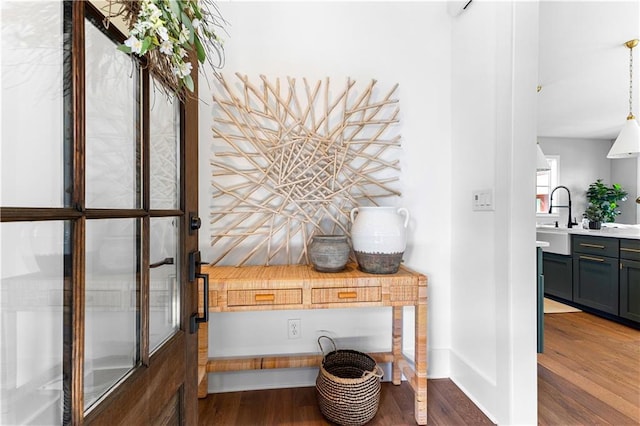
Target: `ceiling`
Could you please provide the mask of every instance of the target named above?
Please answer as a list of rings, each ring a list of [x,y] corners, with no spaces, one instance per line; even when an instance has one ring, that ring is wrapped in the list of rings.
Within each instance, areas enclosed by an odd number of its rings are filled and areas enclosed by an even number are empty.
[[[539,57],[539,84],[542,88],[538,94],[538,136],[597,139],[615,139],[625,121],[628,112],[629,86],[629,49],[623,44],[628,40],[640,37],[640,0],[614,1],[570,1],[540,0]],[[634,63],[633,111],[639,118],[640,84],[640,46],[633,49]]]

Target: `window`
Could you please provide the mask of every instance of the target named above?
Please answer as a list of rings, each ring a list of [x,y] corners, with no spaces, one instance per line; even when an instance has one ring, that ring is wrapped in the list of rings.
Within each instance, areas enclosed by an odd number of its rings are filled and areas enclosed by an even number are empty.
[[[549,214],[549,199],[551,191],[557,186],[559,179],[559,156],[545,156],[550,166],[550,170],[537,172],[536,187],[536,214],[540,215],[554,216],[558,213]]]

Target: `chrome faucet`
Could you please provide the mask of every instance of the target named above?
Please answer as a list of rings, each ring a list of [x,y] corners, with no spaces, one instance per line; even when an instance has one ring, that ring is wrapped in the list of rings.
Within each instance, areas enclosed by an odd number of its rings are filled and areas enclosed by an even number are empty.
[[[556,186],[552,191],[550,195],[550,201],[549,214],[551,214],[553,208],[568,208],[568,225],[567,223],[568,228],[572,228],[575,223],[572,220],[571,206],[572,206],[570,190],[565,186]],[[559,205],[553,206],[553,195],[556,190],[562,188],[566,190],[568,195],[568,205]]]

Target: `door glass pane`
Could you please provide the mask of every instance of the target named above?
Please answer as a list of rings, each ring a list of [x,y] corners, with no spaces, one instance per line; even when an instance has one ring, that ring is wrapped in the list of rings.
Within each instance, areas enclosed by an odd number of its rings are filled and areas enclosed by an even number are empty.
[[[179,209],[179,149],[180,145],[179,132],[179,102],[174,96],[170,96],[157,87],[160,83],[152,81],[150,105],[150,158],[151,168],[150,197],[152,209]]]
[[[4,1],[0,2],[1,36],[1,102],[2,106],[1,125],[2,150],[0,154],[0,205],[22,207],[62,207],[64,202],[63,148],[63,3],[55,1]]]
[[[104,220],[88,220],[86,231],[86,290],[84,388],[85,410],[136,365],[138,360],[138,336],[139,322],[137,291],[138,287],[137,274],[139,267],[139,219],[106,219]]]
[[[138,164],[139,160],[137,139],[137,105],[138,99],[136,95],[137,65],[126,54],[116,49],[116,44],[109,39],[90,22],[86,21],[86,199],[86,205],[90,208],[139,208],[140,202]]]
[[[179,327],[179,292],[178,281],[179,271],[178,267],[179,259],[178,243],[179,229],[179,218],[175,217],[166,218],[151,218],[150,245],[150,317],[149,321],[150,335],[150,347],[151,351],[157,348],[162,342],[175,333]]]
[[[65,221],[51,221],[45,222],[0,223],[0,271],[1,277],[0,290],[0,337],[0,424],[14,425],[25,424],[62,424],[63,390],[63,300],[65,245],[69,241],[65,236]]]

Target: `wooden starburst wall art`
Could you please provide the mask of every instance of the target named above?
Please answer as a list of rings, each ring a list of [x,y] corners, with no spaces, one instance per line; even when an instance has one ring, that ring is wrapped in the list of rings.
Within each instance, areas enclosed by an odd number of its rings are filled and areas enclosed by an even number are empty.
[[[308,263],[307,247],[313,235],[350,234],[349,213],[354,206],[377,205],[383,200],[400,196],[398,185],[400,169],[398,155],[400,144],[397,84],[381,95],[374,79],[364,86],[349,78],[337,87],[331,87],[329,78],[313,82],[291,78],[270,80],[264,76],[252,83],[247,76],[236,73],[233,84],[221,76],[213,91],[213,152],[211,162],[211,243],[217,255],[212,264],[258,265]]]

